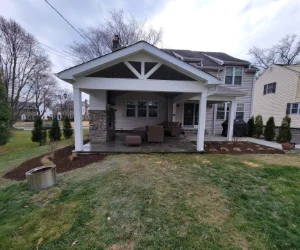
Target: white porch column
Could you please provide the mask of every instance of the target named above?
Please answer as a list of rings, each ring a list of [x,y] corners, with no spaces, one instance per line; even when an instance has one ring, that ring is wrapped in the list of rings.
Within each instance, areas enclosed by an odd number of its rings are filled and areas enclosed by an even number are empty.
[[[236,100],[232,100],[234,101],[231,101],[229,105],[230,105],[229,110],[228,124],[227,139],[228,141],[232,141],[233,139],[233,134],[234,122],[236,110]]]
[[[81,151],[83,147],[83,140],[82,121],[82,105],[81,90],[76,88],[73,89],[74,107],[74,117],[75,135],[75,151]]]
[[[197,144],[197,151],[204,151],[204,140],[205,132],[206,114],[207,98],[207,94],[208,93],[204,92],[200,94],[199,109],[199,118],[198,125]]]
[[[176,103],[173,103],[172,114],[172,122],[175,122],[176,118]]]

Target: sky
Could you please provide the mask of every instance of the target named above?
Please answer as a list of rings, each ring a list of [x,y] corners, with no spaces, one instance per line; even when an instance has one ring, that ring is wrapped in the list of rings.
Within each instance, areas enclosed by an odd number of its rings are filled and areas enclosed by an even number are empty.
[[[139,20],[146,21],[154,27],[163,29],[163,40],[162,47],[166,48],[224,52],[236,57],[247,60],[251,60],[248,54],[249,49],[255,46],[267,48],[275,44],[283,37],[288,34],[295,34],[300,35],[300,0],[168,0],[48,0],[53,6],[59,10],[70,23],[78,29],[101,24],[109,12],[114,9],[123,9],[125,13],[132,14]],[[84,41],[44,0],[0,0],[0,14],[6,18],[12,18],[21,24],[25,29],[36,37],[38,41],[62,53],[66,52],[67,45],[75,41]],[[53,72],[55,73],[74,65],[73,61],[65,57],[61,57],[49,52],[50,49],[46,48],[53,64]],[[59,81],[63,88],[71,88],[71,84]]]

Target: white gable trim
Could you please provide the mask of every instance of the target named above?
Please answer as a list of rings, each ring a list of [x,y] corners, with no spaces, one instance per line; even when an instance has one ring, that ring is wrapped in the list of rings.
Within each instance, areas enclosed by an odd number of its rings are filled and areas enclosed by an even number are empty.
[[[224,63],[224,61],[214,57],[208,55],[204,53],[203,54],[212,60],[221,65],[225,64]]]
[[[92,71],[95,71],[97,68],[102,67],[106,64],[110,63],[113,61],[119,61],[123,58],[143,51],[151,55],[160,59],[165,63],[170,66],[181,71],[186,72],[193,76],[196,80],[206,81],[208,85],[212,84],[213,85],[222,83],[218,78],[217,78],[188,64],[173,56],[143,41],[119,50],[96,59],[74,67],[64,71],[57,73],[56,76],[61,79],[67,81],[76,81],[76,77],[82,76]]]

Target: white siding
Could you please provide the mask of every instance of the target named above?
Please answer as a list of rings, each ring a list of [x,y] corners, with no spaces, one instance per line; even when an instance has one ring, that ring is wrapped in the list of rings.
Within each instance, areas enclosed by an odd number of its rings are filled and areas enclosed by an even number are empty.
[[[252,93],[253,89],[253,85],[254,73],[245,73],[244,69],[242,79],[242,83],[240,86],[230,85],[223,85],[227,88],[230,88],[244,92],[247,96],[239,97],[237,99],[237,103],[244,103],[244,120],[247,122],[251,115]],[[210,133],[221,134],[222,130],[222,124],[225,120],[216,120],[217,105],[212,105],[212,107],[208,104],[207,112],[206,117],[206,132]],[[180,103],[180,107],[176,109],[176,121],[183,122],[183,113],[184,103]],[[224,82],[225,80],[225,70],[223,71],[206,71],[209,73],[219,78]]]
[[[274,117],[276,126],[280,126],[282,119],[286,114],[286,107],[287,103],[300,102],[300,98],[296,97],[297,93],[298,78],[300,74],[292,70],[276,65],[272,65],[269,69],[264,72],[255,83],[254,100],[254,109],[253,111],[254,115],[262,114],[265,123],[269,117],[272,116]],[[272,82],[276,82],[276,93],[272,93],[263,95],[264,85]],[[290,115],[292,122],[291,126],[298,128],[300,127],[300,115]]]
[[[161,122],[166,121],[168,117],[168,107],[167,98],[161,95],[156,93],[146,92],[129,92],[117,97],[116,96],[116,101],[115,106],[116,110],[115,115],[116,121],[115,119],[116,130],[131,130],[137,127],[143,127],[147,126],[156,125]],[[159,103],[159,118],[146,118],[130,117],[126,117],[125,104],[126,100],[138,100],[136,99],[147,100],[157,100]]]

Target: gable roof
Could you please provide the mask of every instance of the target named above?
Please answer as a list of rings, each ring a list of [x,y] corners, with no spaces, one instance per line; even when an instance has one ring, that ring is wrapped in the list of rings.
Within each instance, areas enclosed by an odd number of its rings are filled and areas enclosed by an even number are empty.
[[[141,41],[134,44],[124,48],[122,48],[113,52],[81,64],[75,66],[60,72],[55,75],[64,81],[72,82],[76,81],[76,76],[83,76],[90,72],[94,71],[98,68],[114,61],[120,60],[123,58],[139,52],[145,52],[158,58],[168,65],[177,68],[199,80],[204,80],[208,82],[208,84],[220,84],[220,79],[208,73],[197,68],[196,67],[173,56],[144,41]]]
[[[172,55],[186,62],[192,63],[196,63],[199,68],[204,67],[221,68],[224,66],[229,65],[233,65],[250,66],[250,62],[233,57],[225,53],[221,52],[214,52],[194,51],[188,50],[166,49],[161,49],[163,50],[171,55]]]

